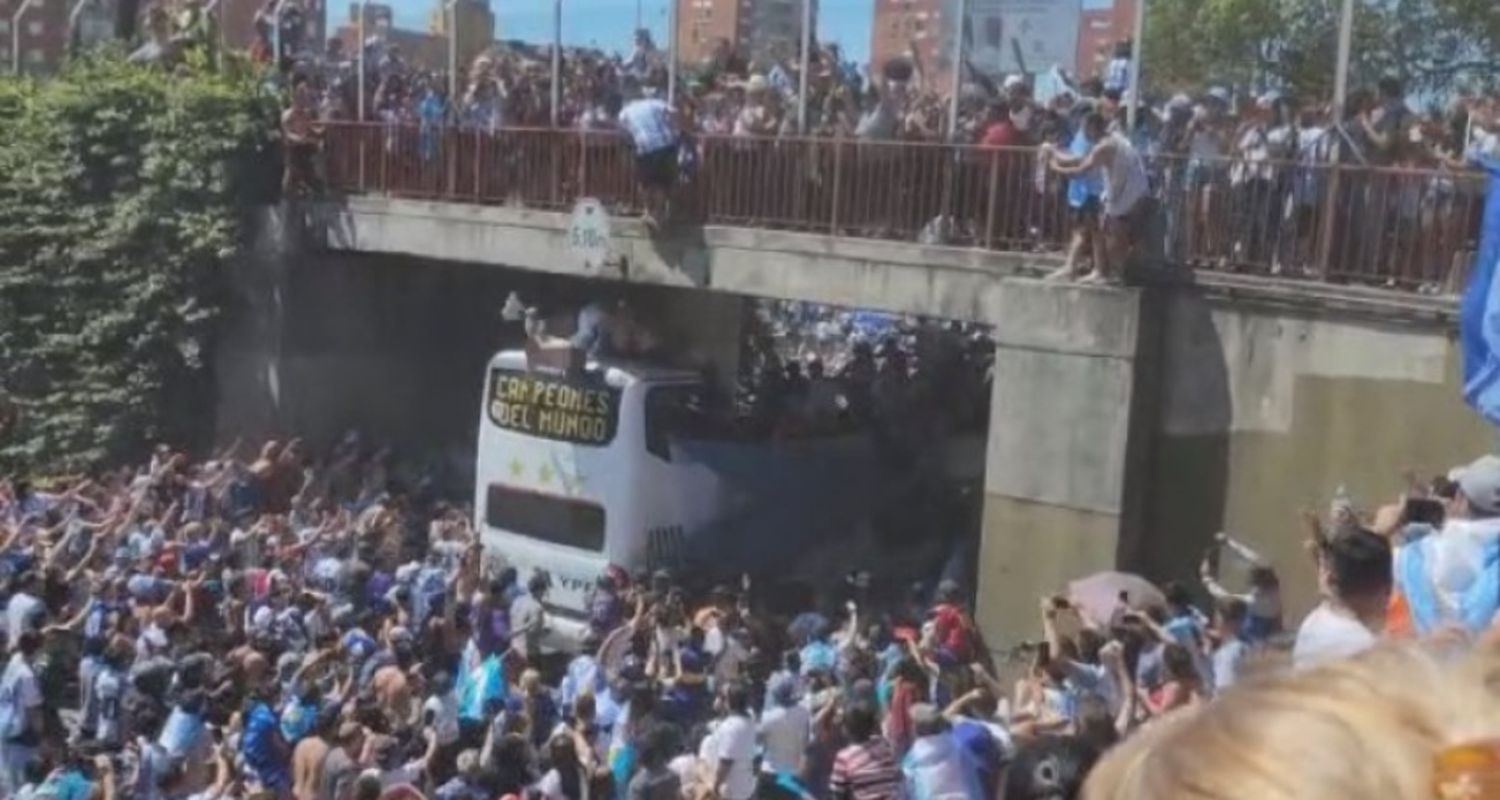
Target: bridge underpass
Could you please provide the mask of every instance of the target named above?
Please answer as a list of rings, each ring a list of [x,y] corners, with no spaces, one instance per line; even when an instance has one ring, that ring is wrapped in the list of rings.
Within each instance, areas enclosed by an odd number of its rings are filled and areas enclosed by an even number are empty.
[[[245,271],[262,297],[278,292],[313,316],[348,314],[373,331],[405,312],[442,321],[424,334],[475,353],[493,351],[495,323],[503,286],[515,285],[518,275],[571,277],[629,285],[681,287],[666,305],[722,316],[715,297],[764,296],[982,322],[992,326],[996,348],[985,474],[978,594],[979,619],[995,647],[1035,634],[1036,599],[1093,570],[1121,567],[1162,579],[1190,579],[1215,532],[1229,530],[1278,561],[1293,613],[1312,603],[1314,580],[1301,548],[1300,508],[1321,509],[1339,485],[1366,503],[1386,496],[1401,484],[1380,465],[1409,464],[1420,473],[1438,473],[1486,448],[1489,433],[1459,402],[1451,300],[1395,292],[1227,276],[1208,278],[1163,271],[1159,283],[1130,289],[1046,283],[1029,277],[1055,263],[1044,256],[841,239],[802,233],[710,227],[655,242],[634,222],[617,220],[612,232],[620,260],[606,270],[588,271],[567,255],[565,213],[376,197],[352,197],[299,213],[292,227],[268,226],[261,250]],[[369,397],[324,383],[306,359],[299,383],[331,409],[355,408]],[[246,316],[281,332],[283,366],[299,360],[299,331],[267,306]],[[450,426],[469,426],[473,410],[455,405],[441,412]],[[427,395],[419,385],[392,386],[408,409]],[[426,307],[439,298],[464,297],[463,314]],[[425,282],[445,285],[437,294],[410,289]],[[383,367],[373,365],[362,385],[378,382]],[[392,410],[380,424],[397,423],[405,414]],[[350,351],[385,345],[348,342]]]

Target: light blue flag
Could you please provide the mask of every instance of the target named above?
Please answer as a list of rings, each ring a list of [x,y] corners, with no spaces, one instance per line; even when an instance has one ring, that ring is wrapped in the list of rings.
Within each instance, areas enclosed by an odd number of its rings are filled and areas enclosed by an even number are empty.
[[[1480,163],[1490,177],[1477,255],[1460,308],[1460,337],[1463,359],[1464,399],[1492,424],[1500,424],[1500,282],[1495,279],[1500,267],[1500,161],[1486,159]]]

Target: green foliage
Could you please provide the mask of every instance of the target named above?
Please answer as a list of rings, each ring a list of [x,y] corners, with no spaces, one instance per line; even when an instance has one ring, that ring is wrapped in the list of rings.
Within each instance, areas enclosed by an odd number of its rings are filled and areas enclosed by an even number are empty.
[[[1148,3],[1144,81],[1158,91],[1194,90],[1213,83],[1262,89],[1275,88],[1300,97],[1326,99],[1332,96],[1341,0],[1143,0]],[[1500,3],[1495,0],[1356,0],[1351,67],[1351,88],[1366,85],[1387,74],[1401,77],[1412,91],[1441,93],[1500,80]]]
[[[260,200],[254,189],[264,184],[275,130],[276,103],[248,73],[187,65],[172,72],[102,56],[77,61],[51,80],[0,77],[0,119],[6,120],[0,140],[0,386],[20,410],[19,422],[0,439],[0,470],[37,468],[77,469],[94,462],[134,454],[156,438],[192,438],[208,382],[205,364],[225,294],[227,264],[239,248],[244,210]]]

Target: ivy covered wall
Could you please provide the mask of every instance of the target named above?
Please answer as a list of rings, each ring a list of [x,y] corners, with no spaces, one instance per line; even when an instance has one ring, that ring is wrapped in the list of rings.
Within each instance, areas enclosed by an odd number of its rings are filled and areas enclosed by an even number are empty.
[[[138,454],[158,439],[189,445],[205,436],[212,415],[194,412],[211,401],[212,381],[206,366],[227,294],[226,269],[242,245],[248,209],[272,199],[279,169],[274,146],[278,102],[249,71],[179,64],[172,72],[104,55],[75,62],[47,81],[0,76],[0,394],[0,470],[74,470]]]

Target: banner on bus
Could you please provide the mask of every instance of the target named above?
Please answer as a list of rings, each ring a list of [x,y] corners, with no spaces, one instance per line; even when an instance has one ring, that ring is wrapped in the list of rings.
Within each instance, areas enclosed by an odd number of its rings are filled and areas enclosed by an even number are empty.
[[[488,414],[492,422],[501,428],[542,438],[594,446],[606,446],[615,436],[621,392],[602,383],[533,373],[496,369],[491,374]]]

